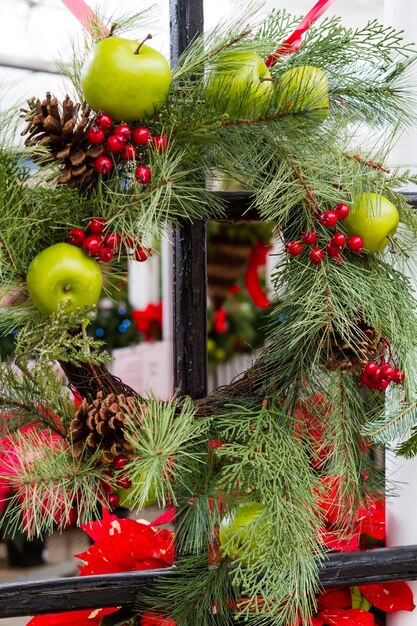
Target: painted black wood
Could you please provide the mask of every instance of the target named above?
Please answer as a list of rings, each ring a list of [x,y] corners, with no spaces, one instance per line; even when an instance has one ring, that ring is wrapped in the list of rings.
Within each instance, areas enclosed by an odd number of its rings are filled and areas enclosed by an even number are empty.
[[[206,293],[207,275],[206,246],[206,227],[204,222],[198,221],[192,224],[187,222],[175,227],[173,234],[174,257],[173,278],[174,295],[173,300],[173,334],[174,382],[175,388],[195,399],[203,398],[207,393],[207,339],[206,335],[207,321],[207,297]],[[173,63],[195,37],[203,32],[204,26],[203,0],[170,0],[170,27],[171,59]]]
[[[163,570],[134,572],[96,576],[77,577],[35,582],[0,585],[0,618],[86,609],[91,608],[118,606],[133,607],[137,594],[152,585],[162,576],[169,576],[172,568]],[[321,565],[320,580],[324,587],[333,587],[400,580],[417,580],[417,545],[404,547],[384,548],[360,552],[331,554]]]

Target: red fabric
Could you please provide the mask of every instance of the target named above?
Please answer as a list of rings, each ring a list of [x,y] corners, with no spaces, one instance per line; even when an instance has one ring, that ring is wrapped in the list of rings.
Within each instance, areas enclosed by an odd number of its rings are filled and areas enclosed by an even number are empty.
[[[407,583],[403,581],[392,582],[364,585],[359,586],[360,591],[364,597],[377,608],[389,613],[399,611],[411,611],[415,608],[413,600],[413,592]]]
[[[28,622],[27,626],[91,626],[95,624],[100,624],[103,617],[118,610],[117,606],[116,608],[96,609],[92,609],[53,614],[42,615],[34,617]]]
[[[279,46],[275,52],[270,55],[266,61],[266,66],[271,67],[275,65],[281,55],[290,54],[298,50],[302,42],[302,36],[315,21],[330,7],[334,0],[319,0],[298,25],[291,35]]]
[[[265,266],[268,253],[272,246],[267,246],[260,240],[252,249],[250,255],[245,276],[245,282],[246,288],[256,307],[263,308],[267,308],[270,304],[270,300],[261,286],[259,280],[258,272],[260,268]]]

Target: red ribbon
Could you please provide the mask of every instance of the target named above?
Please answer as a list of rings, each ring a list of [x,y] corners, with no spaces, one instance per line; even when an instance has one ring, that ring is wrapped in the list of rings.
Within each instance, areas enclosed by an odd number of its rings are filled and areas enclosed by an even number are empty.
[[[246,270],[245,281],[246,288],[255,305],[260,308],[266,308],[270,305],[270,301],[268,297],[260,284],[258,272],[261,267],[265,266],[268,253],[272,246],[266,246],[261,240],[252,248]]]
[[[308,29],[330,6],[334,0],[319,0],[311,10],[307,14],[288,38],[279,46],[275,52],[270,55],[266,61],[266,65],[270,67],[274,66],[281,55],[290,54],[298,50],[302,42],[302,36]]]
[[[94,11],[82,0],[62,0],[63,3],[71,12],[82,25],[87,30],[93,35],[98,35],[100,39],[109,36],[110,32]]]

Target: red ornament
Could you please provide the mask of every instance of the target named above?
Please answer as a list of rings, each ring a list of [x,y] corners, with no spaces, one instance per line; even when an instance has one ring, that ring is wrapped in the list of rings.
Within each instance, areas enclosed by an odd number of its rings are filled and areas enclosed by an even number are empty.
[[[103,143],[105,138],[105,135],[103,130],[97,126],[93,126],[87,133],[87,138],[90,143],[94,145],[97,145]]]
[[[133,130],[132,135],[132,139],[135,144],[139,145],[143,145],[147,144],[150,138],[150,134],[149,130],[145,127],[138,127]]]
[[[128,141],[130,139],[131,135],[131,131],[129,127],[125,124],[121,124],[117,126],[116,126],[114,130],[114,134],[120,142],[124,143]]]
[[[86,237],[86,234],[84,230],[80,228],[75,228],[71,230],[70,230],[67,236],[67,239],[70,244],[78,246],[81,245]]]
[[[119,246],[121,242],[121,236],[117,233],[109,233],[105,235],[103,242],[103,246],[108,247],[113,249],[117,249]]]
[[[291,256],[297,256],[301,254],[302,252],[302,245],[300,242],[296,241],[290,241],[285,247],[286,252]]]
[[[112,464],[115,469],[118,470],[124,469],[128,463],[128,459],[126,456],[122,455],[117,455],[114,459]]]
[[[100,261],[107,263],[111,262],[114,256],[114,251],[112,248],[108,247],[101,247],[99,251],[99,257]]]
[[[393,370],[392,379],[396,384],[401,384],[403,383],[405,379],[405,375],[404,371],[401,370],[397,368]]]
[[[103,130],[108,130],[112,127],[113,123],[113,122],[112,118],[108,115],[104,113],[100,113],[102,114],[97,115],[95,119],[95,122],[98,127]]]
[[[127,160],[134,160],[136,157],[136,151],[135,147],[131,144],[125,144],[121,152],[121,155],[122,159]]]
[[[147,184],[151,181],[152,175],[150,168],[144,165],[141,165],[136,168],[135,173],[136,179],[138,183],[143,184]]]
[[[361,237],[357,235],[350,236],[347,242],[347,246],[351,251],[358,252],[362,252],[363,248],[363,241]]]
[[[135,250],[134,255],[135,260],[139,262],[143,262],[147,260],[151,253],[151,249],[150,248],[146,249],[139,245],[137,245]]]
[[[307,231],[302,233],[301,239],[303,244],[308,245],[314,245],[317,241],[317,235],[315,231]]]
[[[115,509],[119,504],[120,500],[118,494],[113,492],[113,493],[108,494],[107,499],[108,504],[111,509]]]
[[[83,242],[83,248],[88,254],[93,256],[99,253],[99,252],[103,238],[100,234],[95,234],[85,238]]]
[[[92,218],[89,222],[87,227],[90,232],[94,234],[102,234],[107,224],[107,220],[104,218]]]
[[[124,144],[123,143],[117,136],[113,134],[108,137],[107,142],[107,146],[108,150],[112,153],[116,153],[120,152],[123,148]]]
[[[330,228],[335,226],[338,220],[337,214],[334,212],[330,211],[326,211],[319,215],[319,220],[324,227]]]
[[[326,245],[326,249],[327,253],[330,258],[337,258],[341,259],[342,258],[341,253],[341,247],[329,241]]]
[[[163,152],[167,149],[168,145],[168,140],[167,136],[163,135],[164,136],[155,136],[152,140],[152,146],[160,152]]]
[[[335,245],[336,246],[343,247],[345,244],[347,239],[345,235],[343,233],[339,232],[335,232],[331,239],[331,243]]]
[[[343,203],[337,203],[333,208],[333,212],[335,212],[338,218],[338,219],[343,220],[347,218],[350,212],[349,206]]]
[[[101,155],[95,160],[94,166],[95,170],[100,174],[102,175],[106,174],[111,171],[111,170],[113,166],[112,162],[108,157]]]
[[[317,265],[321,263],[324,258],[324,252],[321,248],[315,247],[316,248],[312,248],[309,254],[309,257],[312,262]]]
[[[127,475],[123,475],[125,476],[122,476],[117,479],[117,486],[123,489],[130,489],[130,488],[132,485],[132,483],[130,479]]]

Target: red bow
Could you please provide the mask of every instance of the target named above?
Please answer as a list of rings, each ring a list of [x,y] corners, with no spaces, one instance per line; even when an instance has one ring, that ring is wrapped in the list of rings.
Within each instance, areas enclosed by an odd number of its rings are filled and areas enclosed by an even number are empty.
[[[145,335],[145,341],[151,341],[155,339],[155,335],[159,336],[161,334],[162,326],[162,302],[160,302],[156,305],[151,303],[143,310],[132,310],[132,317],[135,323],[137,330]]]
[[[260,268],[265,266],[268,253],[272,246],[265,245],[261,240],[252,248],[246,270],[245,281],[246,288],[255,305],[260,308],[266,308],[270,305],[270,301],[264,290],[260,284],[258,272]]]

